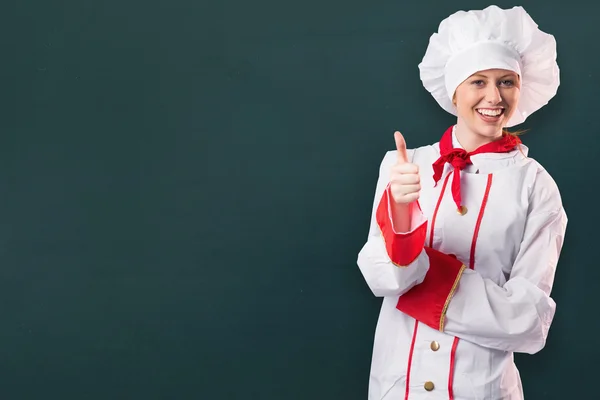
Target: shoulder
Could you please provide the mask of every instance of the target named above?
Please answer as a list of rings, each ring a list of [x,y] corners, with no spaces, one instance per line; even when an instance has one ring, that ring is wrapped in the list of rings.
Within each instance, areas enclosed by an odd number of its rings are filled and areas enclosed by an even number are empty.
[[[532,211],[536,211],[534,209],[545,210],[548,212],[560,212],[563,208],[562,199],[559,188],[555,180],[545,167],[538,161],[530,157],[528,157],[531,178],[530,190],[529,194]]]

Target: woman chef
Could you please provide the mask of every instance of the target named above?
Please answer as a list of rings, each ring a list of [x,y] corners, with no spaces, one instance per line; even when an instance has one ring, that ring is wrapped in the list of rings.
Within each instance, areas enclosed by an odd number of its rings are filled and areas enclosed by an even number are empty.
[[[550,293],[567,223],[558,188],[549,173],[534,159],[527,157],[527,149],[516,136],[502,130],[520,123],[547,103],[556,93],[559,83],[555,39],[541,31],[523,8],[502,9],[491,6],[481,11],[457,12],[444,20],[431,38],[419,69],[424,86],[445,110],[457,116],[457,122],[443,133],[438,143],[408,150],[401,134],[395,133],[397,150],[388,152],[381,163],[368,239],[358,256],[358,266],[372,292],[383,299],[375,336],[369,385],[369,400],[394,399],[523,400],[523,392],[518,370],[513,361],[513,352],[536,353],[544,347],[555,309]]]

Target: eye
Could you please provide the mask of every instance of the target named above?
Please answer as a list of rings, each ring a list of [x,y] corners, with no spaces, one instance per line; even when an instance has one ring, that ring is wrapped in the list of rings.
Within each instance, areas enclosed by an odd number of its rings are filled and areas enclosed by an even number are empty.
[[[510,87],[514,86],[514,80],[508,79],[500,81],[500,84],[503,86]]]
[[[476,80],[471,81],[471,84],[478,86],[484,85],[484,81],[480,79]]]

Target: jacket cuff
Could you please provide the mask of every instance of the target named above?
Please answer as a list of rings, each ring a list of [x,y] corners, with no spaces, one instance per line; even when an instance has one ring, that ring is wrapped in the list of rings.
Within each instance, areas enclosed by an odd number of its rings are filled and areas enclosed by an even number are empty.
[[[466,268],[464,264],[451,255],[447,255],[431,248],[425,246],[425,250],[429,258],[429,269],[424,280],[421,284],[415,286],[399,297],[396,308],[406,314],[427,325],[432,328],[444,332],[444,327],[446,310],[457,288],[464,269]]]
[[[391,203],[392,199],[388,186],[381,197],[376,213],[376,219],[384,241],[387,253],[392,263],[399,267],[403,267],[407,266],[413,262],[423,250],[427,232],[427,221],[422,213],[417,201],[410,205],[411,230],[407,232],[398,232],[394,229],[391,211]]]

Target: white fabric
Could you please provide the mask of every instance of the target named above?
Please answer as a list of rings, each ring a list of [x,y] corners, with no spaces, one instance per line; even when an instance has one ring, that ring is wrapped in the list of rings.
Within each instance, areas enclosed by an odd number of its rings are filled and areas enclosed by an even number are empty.
[[[496,68],[514,71],[521,76],[521,96],[518,107],[506,126],[510,127],[524,122],[528,116],[542,107],[556,94],[560,82],[558,66],[556,62],[556,43],[553,36],[542,31],[522,7],[514,7],[505,11],[496,6],[490,6],[483,10],[469,11],[460,11],[451,15],[440,23],[438,31],[431,36],[428,47],[422,61],[419,65],[421,79],[425,88],[429,91],[442,108],[453,115],[457,115],[452,100],[456,87],[475,72]]]
[[[458,215],[451,193],[449,182],[443,195],[435,223],[432,248],[455,256],[468,266],[474,230],[490,172],[493,178],[476,245],[474,270],[465,271],[447,311],[445,329],[443,333],[422,324],[418,325],[410,373],[410,400],[447,398],[451,348],[455,336],[460,338],[456,353],[453,386],[454,400],[523,400],[523,391],[518,371],[513,361],[513,352],[536,353],[544,347],[556,306],[550,295],[556,267],[563,242],[567,221],[557,186],[544,168],[534,160],[527,157],[527,148],[521,144],[521,149],[508,153],[487,153],[471,156],[475,173],[462,172],[461,189],[463,201],[469,210],[464,216]],[[397,268],[390,260],[375,219],[375,210],[388,183],[390,167],[396,162],[396,151],[391,151],[383,158],[374,198],[371,223],[368,239],[359,253],[357,263],[370,289],[383,300],[375,335],[369,387],[369,400],[405,399],[407,368],[415,320],[396,309],[397,298],[422,281],[430,265],[425,251],[407,268]],[[434,187],[432,164],[439,156],[438,143],[408,151],[408,156],[420,167],[422,184],[420,203],[424,217],[430,222],[445,179],[452,169],[448,163],[439,184]],[[432,381],[436,387],[431,393],[424,389],[425,381]],[[429,346],[434,340],[440,343],[440,349],[434,353]],[[429,224],[426,245],[429,245]]]

